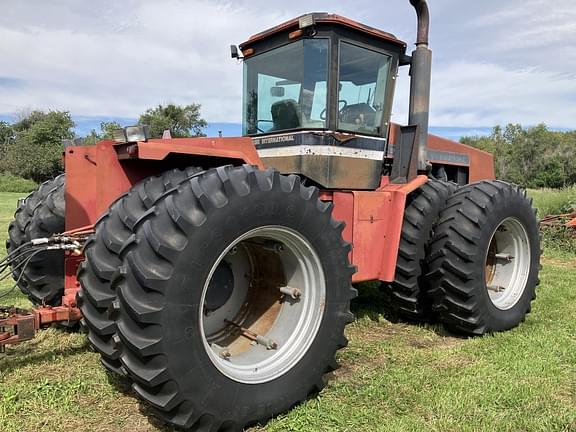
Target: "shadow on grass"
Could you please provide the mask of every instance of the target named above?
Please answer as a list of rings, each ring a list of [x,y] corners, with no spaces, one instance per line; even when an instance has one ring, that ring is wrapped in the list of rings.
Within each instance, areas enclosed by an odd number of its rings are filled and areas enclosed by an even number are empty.
[[[53,361],[56,356],[63,357],[67,357],[86,352],[90,349],[87,342],[79,346],[61,347],[59,348],[55,347],[51,349],[39,346],[43,341],[34,339],[19,347],[15,350],[10,350],[5,353],[0,354],[0,375],[4,375],[21,368],[32,365],[35,365],[49,361]]]
[[[358,319],[367,319],[378,322],[383,318],[394,323],[401,322],[400,318],[391,307],[385,292],[380,288],[381,282],[366,282],[355,285],[355,287],[358,291],[358,297],[351,302],[351,309]]]
[[[431,314],[425,322],[411,321],[403,318],[392,308],[390,300],[381,286],[381,282],[368,282],[355,285],[358,292],[358,297],[351,302],[351,310],[355,314],[357,319],[367,319],[377,322],[383,318],[388,321],[395,324],[407,324],[422,327],[434,332],[439,336],[446,337],[451,337],[459,339],[466,339],[470,336],[453,333],[443,327],[437,317]]]
[[[136,393],[132,388],[133,381],[130,378],[122,376],[107,370],[106,373],[109,384],[118,392],[138,400],[138,409],[141,414],[146,417],[150,425],[156,430],[160,432],[170,432],[181,431],[179,429],[167,424],[160,419],[155,408],[140,399]]]
[[[184,431],[184,429],[169,425],[160,419],[157,415],[157,413],[153,407],[146,403],[141,401],[139,404],[139,410],[142,415],[147,417],[149,424],[154,427],[157,431],[164,432],[169,432]]]

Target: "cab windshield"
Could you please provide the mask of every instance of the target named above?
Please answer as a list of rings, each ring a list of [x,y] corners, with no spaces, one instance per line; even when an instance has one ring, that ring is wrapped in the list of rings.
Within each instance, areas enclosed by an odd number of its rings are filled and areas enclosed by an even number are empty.
[[[243,132],[244,136],[299,128],[314,129],[326,128],[328,61],[329,39],[305,39],[244,60]]]

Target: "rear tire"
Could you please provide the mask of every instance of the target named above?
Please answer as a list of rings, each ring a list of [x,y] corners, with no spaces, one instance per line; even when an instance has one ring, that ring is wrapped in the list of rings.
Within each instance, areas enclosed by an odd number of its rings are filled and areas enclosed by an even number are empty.
[[[331,204],[319,201],[317,188],[303,186],[297,176],[283,176],[273,170],[261,171],[249,166],[228,167],[211,170],[186,182],[164,196],[138,223],[133,241],[123,251],[123,271],[115,282],[121,304],[117,325],[122,343],[121,361],[135,382],[133,388],[140,397],[152,405],[163,420],[196,431],[236,431],[285,411],[325,387],[324,375],[336,368],[335,351],[347,345],[343,326],[354,319],[348,306],[355,293],[350,281],[354,270],[347,259],[351,246],[342,240],[343,224],[331,219]],[[259,335],[276,339],[278,346],[265,348],[262,341],[253,345],[226,318],[253,330],[262,325]],[[301,290],[301,296],[294,299],[282,295],[278,287],[290,281]]]
[[[21,203],[15,214],[14,219],[9,226],[9,237],[6,243],[8,254],[26,242],[36,238],[47,237],[63,232],[65,228],[65,177],[63,173],[54,179],[44,182]],[[13,276],[16,281],[20,278],[19,287],[35,306],[44,304],[55,306],[60,304],[64,288],[64,252],[60,250],[42,251],[34,256],[26,267],[13,270]],[[18,260],[15,265],[20,263],[24,260]]]
[[[508,330],[522,322],[530,309],[538,279],[540,251],[537,216],[524,190],[517,186],[500,181],[481,181],[461,188],[450,198],[437,223],[428,261],[434,310],[438,312],[443,323],[450,331],[475,335]]]
[[[445,207],[447,198],[458,188],[454,183],[431,180],[408,196],[404,217],[396,267],[396,274],[394,282],[381,284],[387,299],[387,303],[395,316],[407,321],[418,322],[425,322],[429,317],[431,303],[427,295],[428,283],[424,276],[427,272],[427,266],[425,261],[428,245],[433,233],[433,227],[437,220],[441,210]]]
[[[93,348],[101,354],[101,363],[110,371],[124,376],[119,359],[119,352],[116,348],[113,338],[116,332],[116,327],[114,319],[116,296],[115,287],[111,286],[111,281],[121,264],[119,254],[124,244],[133,233],[134,225],[162,194],[175,187],[183,181],[201,171],[198,167],[184,170],[175,169],[164,173],[160,176],[145,179],[115,201],[104,215],[100,217],[95,226],[95,233],[87,242],[84,251],[86,258],[79,268],[77,276],[82,288],[78,293],[78,300],[83,316],[82,322],[88,332],[88,339]]]

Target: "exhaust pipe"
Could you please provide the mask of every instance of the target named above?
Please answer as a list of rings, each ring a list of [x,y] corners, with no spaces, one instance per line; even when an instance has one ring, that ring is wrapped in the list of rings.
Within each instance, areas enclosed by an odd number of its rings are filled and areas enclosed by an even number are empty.
[[[429,8],[426,0],[410,0],[411,5],[415,8],[418,21],[418,27],[416,47],[412,54],[410,73],[411,78],[410,93],[409,124],[418,126],[418,135],[417,139],[418,147],[418,172],[424,172],[428,171],[429,165],[427,159],[427,149],[429,122],[430,99],[432,52],[429,48]]]

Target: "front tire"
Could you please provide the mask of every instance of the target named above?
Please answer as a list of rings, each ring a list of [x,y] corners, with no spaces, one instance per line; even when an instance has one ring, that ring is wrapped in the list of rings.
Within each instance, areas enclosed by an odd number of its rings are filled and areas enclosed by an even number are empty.
[[[500,181],[482,181],[459,189],[449,200],[437,223],[428,261],[434,310],[438,311],[443,324],[454,332],[477,335],[508,330],[522,322],[530,309],[538,279],[540,251],[538,225],[536,214],[524,190],[517,186]]]
[[[290,408],[325,387],[324,375],[336,367],[335,351],[347,345],[343,326],[354,319],[348,306],[355,293],[350,282],[354,269],[348,262],[349,245],[342,240],[343,224],[331,219],[331,204],[319,201],[317,188],[303,186],[297,176],[283,176],[274,170],[261,171],[249,166],[213,169],[184,183],[175,190],[166,194],[140,222],[133,241],[122,253],[124,268],[116,282],[121,303],[117,324],[123,347],[121,361],[135,382],[133,388],[139,396],[151,404],[165,421],[194,430],[240,430],[247,425],[261,422]]]

